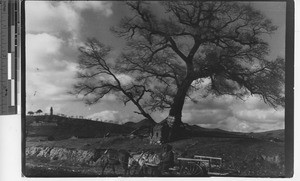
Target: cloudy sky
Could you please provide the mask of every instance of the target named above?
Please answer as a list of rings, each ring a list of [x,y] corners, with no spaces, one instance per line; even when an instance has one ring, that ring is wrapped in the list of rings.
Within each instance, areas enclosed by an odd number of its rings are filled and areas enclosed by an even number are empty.
[[[112,46],[117,53],[124,45],[124,40],[118,38],[109,31],[110,27],[116,25],[129,12],[123,2],[75,1],[71,2],[56,1],[52,2],[42,1],[26,1],[26,101],[27,111],[35,111],[41,108],[46,114],[52,106],[55,113],[62,113],[67,115],[82,116],[88,118],[119,123],[130,121],[135,122],[144,119],[132,112],[137,109],[131,104],[124,106],[117,101],[115,96],[111,95],[104,97],[98,104],[90,106],[85,105],[82,100],[68,94],[71,89],[71,85],[75,82],[75,74],[77,67],[78,47],[89,37],[95,37],[103,43]],[[228,96],[224,96],[217,98],[209,97],[201,100],[196,104],[188,100],[185,102],[183,113],[183,121],[188,123],[210,128],[219,128],[230,131],[253,132],[280,129],[284,129],[284,109],[280,108],[276,110],[263,103],[258,97],[249,97],[244,101]],[[275,34],[267,38],[271,49],[270,58],[285,57],[285,3],[277,2],[265,3],[257,2],[252,3],[254,7],[260,10],[268,17],[279,27]],[[158,123],[167,116],[168,111],[151,114]]]

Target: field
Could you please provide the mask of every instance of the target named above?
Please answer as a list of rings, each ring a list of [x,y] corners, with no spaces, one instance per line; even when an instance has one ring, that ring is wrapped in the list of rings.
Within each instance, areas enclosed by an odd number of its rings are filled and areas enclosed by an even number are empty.
[[[121,125],[116,125],[105,123],[100,123],[79,121],[74,124],[68,123],[73,120],[60,117],[55,118],[56,125],[45,125],[32,126],[33,122],[44,120],[49,123],[49,117],[30,117],[27,122],[26,155],[26,167],[25,176],[119,176],[122,175],[122,171],[118,166],[116,175],[113,175],[110,169],[106,170],[105,175],[100,175],[100,166],[96,164],[95,157],[96,153],[103,153],[105,149],[109,148],[116,149],[125,149],[131,152],[140,152],[144,150],[150,150],[158,153],[162,153],[162,145],[149,145],[149,138],[145,137],[138,137],[128,134],[136,128],[130,127],[126,129]],[[173,147],[175,158],[180,157],[184,154],[186,158],[195,155],[199,155],[219,157],[223,158],[223,168],[232,174],[230,176],[244,176],[275,177],[284,176],[284,143],[283,130],[273,132],[244,134],[240,133],[231,133],[220,130],[206,130],[200,127],[196,129],[203,131],[197,135],[170,143]],[[64,132],[61,126],[63,122],[69,125],[69,129]],[[89,130],[90,135],[85,137],[80,129],[85,130]],[[106,132],[111,132],[111,137],[104,137]],[[115,126],[119,130],[112,131]],[[194,132],[196,127],[190,127]],[[78,131],[82,135],[75,135]],[[96,131],[101,127],[102,131]],[[86,127],[82,127],[83,122]],[[93,123],[93,126],[88,125]]]

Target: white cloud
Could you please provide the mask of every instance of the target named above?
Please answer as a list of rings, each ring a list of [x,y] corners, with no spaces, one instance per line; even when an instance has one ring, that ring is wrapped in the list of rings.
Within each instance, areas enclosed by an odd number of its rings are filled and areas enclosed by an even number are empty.
[[[247,122],[236,119],[238,118],[232,117],[228,117],[228,118],[220,122],[219,124],[221,127],[221,129],[230,130],[228,131],[245,132],[251,132],[255,130],[255,127],[252,126]]]
[[[133,82],[134,79],[130,76],[125,74],[119,74],[115,76],[119,79],[119,81],[122,83],[120,84],[126,85],[132,82]]]
[[[192,124],[205,124],[212,123],[217,124],[221,121],[232,115],[232,111],[231,110],[215,109],[211,109],[207,110],[193,110],[187,111],[186,109],[183,113],[182,120],[185,122]]]
[[[120,124],[123,124],[129,121],[136,121],[136,118],[132,118],[134,117],[128,115],[128,114],[113,110],[106,110],[86,116],[87,119],[90,119],[105,122]]]
[[[100,100],[105,101],[116,101],[117,100],[117,96],[114,94],[107,94]]]
[[[49,62],[45,61],[45,59],[50,59],[59,54],[59,49],[61,48],[63,41],[60,39],[56,37],[49,34],[43,33],[35,35],[31,34],[27,34],[26,37],[26,64],[28,69],[26,70],[31,71],[32,71],[37,68],[42,69],[48,68],[49,67],[44,64],[46,63],[51,64],[52,62],[53,61]]]
[[[129,84],[133,82],[134,80],[134,78],[128,75],[124,74],[115,74],[116,78],[120,81],[121,85],[125,85],[124,86]],[[112,84],[117,84],[117,83],[113,76],[109,75],[104,75],[102,74],[97,76],[97,80],[107,81]]]
[[[284,128],[284,109],[282,108],[277,110],[265,104],[259,97],[253,96],[247,97],[249,98],[244,101],[235,98],[231,96],[226,96],[216,97],[210,96],[203,99],[196,104],[192,103],[192,102],[188,100],[184,108],[182,119],[185,122],[192,124],[197,124],[204,127],[211,128],[219,128],[230,131],[252,132],[265,131]]]
[[[234,117],[229,117],[225,119],[218,122],[218,124],[211,123],[197,124],[200,126],[205,128],[209,128],[214,129],[212,128],[217,128],[229,131],[236,132],[253,132],[262,131],[262,130],[244,121],[239,120]]]
[[[86,117],[89,119],[93,119],[94,120],[99,119],[97,120],[106,122],[111,121],[115,121],[118,117],[118,111],[108,110],[103,111],[98,113],[95,113]]]
[[[284,119],[284,112],[283,110],[277,111],[271,108],[267,110],[261,110],[257,109],[253,110],[242,110],[236,111],[235,115],[238,119],[248,121],[246,122],[260,123],[264,123],[277,122]]]
[[[29,34],[26,35],[26,49],[26,85],[27,101],[29,105],[34,104],[42,104],[42,101],[54,102],[55,101],[63,101],[76,99],[67,93],[70,89],[71,86],[74,81],[75,72],[77,64],[69,60],[61,59],[62,55],[60,54],[60,50],[64,44],[64,41],[54,36],[44,33],[42,34],[35,34],[37,35]]]

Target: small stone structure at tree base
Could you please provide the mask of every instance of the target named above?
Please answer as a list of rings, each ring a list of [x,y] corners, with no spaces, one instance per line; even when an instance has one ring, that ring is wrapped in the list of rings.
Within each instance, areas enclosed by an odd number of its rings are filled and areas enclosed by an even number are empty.
[[[154,126],[150,135],[150,144],[162,144],[168,141],[170,137],[171,129],[174,123],[174,117],[168,116],[168,117],[159,123]]]
[[[150,136],[150,144],[160,144],[164,142],[166,139],[167,141],[168,136],[165,131],[167,126],[165,126],[167,125],[163,123],[159,123],[153,127],[152,134]]]

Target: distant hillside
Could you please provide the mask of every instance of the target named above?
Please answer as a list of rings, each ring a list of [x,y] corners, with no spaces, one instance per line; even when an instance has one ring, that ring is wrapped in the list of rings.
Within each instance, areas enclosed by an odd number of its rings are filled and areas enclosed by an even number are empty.
[[[248,137],[248,135],[243,133],[241,133],[231,132],[216,128],[213,129],[205,128],[195,125],[190,125],[186,123],[184,123],[185,128],[188,134],[187,135],[192,137],[196,136],[197,137],[226,137],[231,138],[236,137],[240,138],[241,137]],[[123,125],[137,129],[134,132],[137,134],[141,134],[145,135],[148,129],[143,130],[143,128],[147,128],[152,127],[156,124],[158,124],[156,122],[146,119],[136,123],[132,122],[128,122]]]
[[[189,134],[189,135],[193,136],[206,137],[212,137],[235,138],[248,137],[248,136],[242,133],[231,132],[216,128],[211,129],[209,128],[205,128],[195,125],[191,125],[184,123],[185,127]]]
[[[134,128],[148,127],[152,127],[156,124],[158,124],[152,120],[146,119],[144,119],[140,121],[135,123],[133,122],[128,122],[123,125],[128,126]]]
[[[52,137],[55,139],[65,139],[73,137],[82,138],[95,138],[104,137],[105,134],[110,133],[110,135],[123,135],[131,133],[134,131],[137,134],[145,135],[149,134],[150,128],[154,126],[156,122],[146,119],[144,119],[136,123],[132,122],[128,122],[122,125],[111,123],[87,120],[88,119],[70,118],[64,117],[53,115],[55,116],[44,115],[46,116],[26,116],[26,129],[27,136],[36,137],[42,136],[43,137]],[[284,141],[284,130],[277,130],[265,132],[257,133],[247,133],[231,132],[219,129],[213,129],[205,128],[195,125],[191,125],[184,123],[185,127],[189,137],[211,137],[234,138],[254,138],[271,141],[278,142]]]
[[[132,122],[128,122],[123,125],[128,126],[129,126],[135,129],[131,133],[131,134],[136,135],[142,136],[144,137],[148,137],[152,131],[152,128],[156,125],[154,124],[158,124],[155,121],[147,119],[144,119],[136,123]]]
[[[222,137],[246,137],[253,138],[270,141],[277,142],[283,142],[285,139],[285,130],[283,129],[279,130],[275,130],[263,132],[253,133],[231,132],[216,128],[213,129],[205,128],[195,125],[191,125],[185,124],[186,129],[192,133],[193,135],[200,136]]]
[[[255,133],[249,133],[248,135],[251,137],[259,139],[272,141],[277,142],[281,142],[285,140],[285,130],[283,129],[279,129],[281,130],[275,130],[263,132]]]
[[[136,123],[132,122],[127,122],[122,125],[130,127],[135,128],[136,127]]]
[[[28,136],[50,136],[56,139],[64,139],[73,137],[84,138],[90,138],[103,137],[105,134],[110,133],[110,135],[116,135],[127,134],[134,130],[133,128],[127,126],[110,123],[101,122],[97,121],[93,121],[84,119],[72,118],[63,117],[55,115],[51,117],[46,115],[44,116],[26,116],[26,131]]]
[[[274,130],[265,132],[251,133],[234,132],[226,131],[221,129],[215,128],[213,129],[205,128],[195,125],[191,125],[185,124],[186,129],[191,132],[194,136],[214,137],[244,137],[253,138],[270,141],[277,142],[283,142],[285,139],[285,131],[284,129],[278,130]]]

